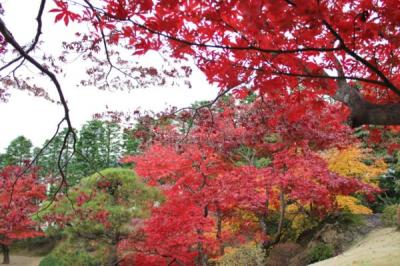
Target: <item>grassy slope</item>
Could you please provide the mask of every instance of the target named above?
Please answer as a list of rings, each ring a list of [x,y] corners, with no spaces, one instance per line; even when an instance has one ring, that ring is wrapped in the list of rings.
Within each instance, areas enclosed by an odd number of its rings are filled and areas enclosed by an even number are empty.
[[[342,254],[327,260],[322,261],[311,265],[315,266],[367,266],[400,266],[400,232],[395,230],[394,228],[383,228],[372,231],[366,237]]]

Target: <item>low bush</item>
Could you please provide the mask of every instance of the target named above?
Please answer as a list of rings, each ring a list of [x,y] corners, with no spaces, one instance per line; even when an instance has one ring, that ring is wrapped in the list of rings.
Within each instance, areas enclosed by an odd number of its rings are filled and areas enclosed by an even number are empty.
[[[62,243],[48,255],[40,262],[39,266],[79,266],[98,266],[103,264],[100,259],[94,256],[90,255],[87,251],[83,250],[75,251],[70,249],[69,246],[64,243]]]
[[[40,261],[39,266],[56,266],[54,265],[61,266],[66,266],[61,260],[54,256],[55,255],[50,254],[45,257]]]
[[[244,265],[249,266],[261,266],[265,265],[265,256],[263,251],[261,248],[254,245],[245,245],[231,250],[227,250],[226,254],[218,259],[217,264],[219,266],[240,266]]]
[[[393,204],[395,205],[390,205],[385,207],[381,218],[385,226],[398,226],[399,224],[398,218],[400,218],[400,217],[396,217],[398,216],[398,210],[400,207],[400,205],[398,204]]]
[[[311,249],[309,253],[309,257],[310,263],[314,263],[320,261],[330,258],[334,256],[334,250],[332,246],[325,244],[322,243],[315,246],[315,247]]]

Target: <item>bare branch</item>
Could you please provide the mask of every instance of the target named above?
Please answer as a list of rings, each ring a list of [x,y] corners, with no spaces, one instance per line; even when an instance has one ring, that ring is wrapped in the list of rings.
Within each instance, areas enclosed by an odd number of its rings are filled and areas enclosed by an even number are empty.
[[[60,129],[61,125],[65,120],[65,118],[63,118],[58,124],[55,132],[48,142],[46,142],[44,146],[40,149],[33,159],[24,169],[16,178],[13,183],[11,187],[10,196],[8,206],[9,208],[12,202],[15,188],[15,187],[19,179],[20,178],[28,172],[31,168],[37,161],[40,156],[43,152],[55,138],[57,135]]]
[[[27,54],[28,54],[33,50],[34,50],[38,43],[42,32],[42,24],[43,26],[42,20],[42,16],[45,8],[46,0],[41,0],[41,1],[37,17],[36,18],[37,24],[36,34],[30,46],[25,52]],[[1,67],[0,66],[0,71],[4,70],[5,69],[15,63],[22,59],[23,59],[23,55],[19,54],[21,55],[12,60],[5,65]]]

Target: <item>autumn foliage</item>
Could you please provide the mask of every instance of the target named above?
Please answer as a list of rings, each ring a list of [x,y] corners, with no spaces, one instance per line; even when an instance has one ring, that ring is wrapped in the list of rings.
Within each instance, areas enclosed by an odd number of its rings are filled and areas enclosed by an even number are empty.
[[[276,103],[259,101],[248,104],[237,105],[231,97],[221,102],[212,110],[201,110],[199,115],[192,122],[193,126],[189,135],[179,134],[178,128],[183,124],[181,115],[174,122],[153,129],[156,133],[148,144],[147,150],[141,155],[126,157],[125,161],[134,163],[136,172],[148,183],[162,189],[166,196],[166,202],[159,207],[153,208],[152,215],[145,223],[143,230],[146,235],[146,241],[142,243],[131,243],[139,252],[133,260],[142,265],[161,265],[171,263],[193,265],[201,265],[210,258],[215,258],[224,254],[224,247],[238,245],[251,239],[266,247],[277,243],[284,238],[284,223],[288,219],[287,208],[289,204],[297,205],[318,220],[340,209],[336,197],[361,193],[370,196],[378,189],[355,178],[345,177],[331,171],[327,163],[319,154],[320,150],[344,145],[351,140],[348,129],[340,123],[343,118],[328,111],[319,117],[326,122],[324,127],[317,126],[312,110],[305,112],[301,120],[288,122],[291,119],[287,112]],[[340,138],[340,145],[336,144]]]
[[[4,257],[5,255],[4,261],[7,261],[8,246],[15,240],[30,238],[43,235],[43,233],[39,231],[35,223],[32,219],[34,214],[38,211],[40,202],[44,200],[45,196],[45,185],[39,182],[37,172],[34,170],[25,173],[23,168],[18,166],[7,166],[0,170],[0,243],[3,247]]]
[[[310,105],[296,104],[290,106],[291,112],[289,116],[296,120],[310,108],[319,110],[321,98],[329,96],[350,108],[350,119],[353,126],[368,124],[391,125],[400,123],[391,113],[399,114],[399,105],[386,105],[390,103],[398,103],[400,94],[399,53],[400,34],[396,27],[400,17],[399,2],[395,0],[375,1],[370,0],[356,1],[315,1],[299,0],[277,1],[265,0],[243,1],[174,1],[168,0],[156,1],[146,0],[133,2],[122,0],[82,1],[82,5],[69,5],[69,1],[55,0],[56,8],[52,9],[56,21],[63,20],[66,25],[71,21],[90,25],[89,32],[81,32],[77,38],[84,43],[96,44],[103,41],[110,46],[126,45],[136,55],[141,55],[151,50],[159,50],[179,59],[192,58],[197,66],[205,73],[210,82],[217,84],[222,91],[231,90],[239,97],[246,97],[251,91],[274,99],[282,97],[287,101],[293,93],[300,93],[302,97],[311,100]]]
[[[1,237],[0,240],[2,244],[9,244],[14,240],[27,238],[40,235],[42,234],[35,229],[35,224],[31,219],[33,215],[39,208],[39,204],[45,197],[45,186],[39,183],[38,177],[35,171],[24,174],[21,167],[8,166],[1,170],[0,174],[1,178],[0,189],[0,201],[1,205],[0,212],[0,233]]]
[[[217,98],[210,102],[185,109],[171,111],[155,119],[150,116],[139,117],[134,133],[141,142],[142,153],[126,157],[121,161],[132,164],[143,182],[158,188],[165,195],[165,202],[151,205],[151,215],[137,215],[131,224],[135,232],[113,240],[110,265],[122,257],[120,263],[127,265],[205,265],[211,260],[218,261],[227,250],[236,248],[245,242],[264,251],[300,233],[302,223],[309,222],[312,226],[343,210],[363,214],[371,213],[358,199],[372,200],[379,189],[373,179],[386,170],[386,164],[378,160],[371,166],[363,162],[366,152],[360,149],[350,127],[366,125],[400,125],[400,33],[398,25],[400,18],[400,2],[396,0],[330,1],[286,0],[216,1],[142,0],[138,1],[116,0],[53,0],[52,12],[55,21],[70,26],[73,22],[84,26],[71,43],[64,43],[64,53],[58,60],[67,61],[63,55],[75,52],[98,65],[86,71],[95,82],[99,76],[108,84],[109,73],[115,70],[124,78],[130,77],[123,70],[128,62],[113,49],[127,48],[133,56],[143,55],[152,49],[172,57],[181,63],[190,59],[220,91]],[[27,50],[19,45],[0,18],[0,52],[4,53],[13,46],[21,56],[10,63],[4,69],[21,60],[27,61],[49,77],[55,86],[64,109],[69,134],[74,135],[67,104],[55,73],[61,69],[52,70],[29,55],[36,44]],[[112,215],[101,205],[89,209],[92,194],[76,192],[74,199],[81,216],[74,216],[74,210],[50,217],[64,225],[81,222],[85,217],[101,226],[103,235],[107,235]],[[95,179],[98,191],[110,193],[111,204],[117,202],[111,182]],[[369,142],[379,143],[383,132],[372,127],[369,131]],[[153,79],[160,74],[154,68],[141,72],[140,81],[148,75]],[[4,180],[14,180],[16,170],[6,168],[2,173]],[[38,15],[38,37],[41,31],[41,16],[46,1],[41,1],[41,10]],[[399,147],[395,140],[389,143],[391,152]],[[24,201],[28,213],[36,209]],[[19,199],[33,198],[21,192]],[[17,230],[9,235],[10,239],[20,234]],[[12,222],[25,220],[16,215]],[[191,68],[181,67],[187,75]],[[108,72],[100,71],[106,64]],[[6,96],[0,89],[0,99]],[[14,211],[9,205],[5,210]],[[21,234],[29,236],[35,232]]]

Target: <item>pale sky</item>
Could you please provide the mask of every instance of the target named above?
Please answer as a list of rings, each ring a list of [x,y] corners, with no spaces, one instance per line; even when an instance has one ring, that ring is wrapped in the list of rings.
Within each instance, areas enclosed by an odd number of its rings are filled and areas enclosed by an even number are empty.
[[[207,82],[206,78],[199,70],[195,70],[190,78],[192,88],[182,87],[158,87],[132,90],[131,92],[121,91],[101,91],[93,87],[77,87],[76,85],[83,77],[84,63],[78,61],[64,69],[66,77],[58,76],[63,87],[71,112],[71,119],[74,127],[79,128],[86,121],[90,119],[94,113],[100,113],[106,110],[106,104],[110,110],[127,111],[138,109],[159,111],[168,106],[184,107],[197,100],[206,100],[213,99],[217,94],[218,90]],[[8,145],[10,141],[18,136],[23,135],[32,140],[34,145],[39,146],[54,133],[57,123],[63,116],[62,107],[40,98],[29,96],[27,93],[12,89],[12,94],[7,103],[0,103],[0,153]],[[35,18],[40,0],[3,0],[2,4],[5,10],[4,21],[20,44],[28,44],[33,37],[36,26]],[[53,20],[55,15],[45,12],[43,34],[40,39],[44,41],[43,50],[48,51],[57,51],[61,47],[61,42],[73,34],[73,26],[66,28],[61,23],[54,25]],[[151,53],[139,61],[146,65],[158,67],[163,63],[157,53]],[[41,77],[36,76],[39,84],[49,89],[49,93],[55,97],[55,88]],[[49,8],[53,1],[48,1]]]

